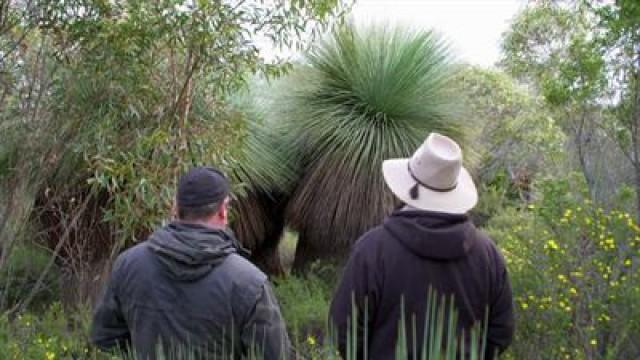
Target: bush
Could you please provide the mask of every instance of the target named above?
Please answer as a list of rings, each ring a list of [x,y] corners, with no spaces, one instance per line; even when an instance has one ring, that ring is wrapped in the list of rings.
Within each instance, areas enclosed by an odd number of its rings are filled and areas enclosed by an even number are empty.
[[[118,354],[109,354],[98,351],[88,346],[89,312],[87,308],[82,308],[75,312],[65,311],[59,303],[54,303],[40,316],[32,314],[24,314],[12,319],[5,315],[0,316],[0,349],[6,350],[3,359],[12,360],[40,360],[71,359],[94,360],[135,360],[135,357]],[[448,311],[449,317],[444,314],[451,305],[444,299],[440,302],[436,293],[431,293],[428,301],[434,304],[427,313],[428,326],[433,335],[425,340],[424,349],[429,349],[425,359],[436,360],[457,360],[456,349],[463,352],[464,348],[458,349],[459,336],[468,336],[472,345],[470,360],[481,360],[483,356],[477,356],[484,343],[480,336],[483,330],[479,327],[474,327],[469,334],[457,334],[455,323],[456,314],[452,307]],[[313,335],[308,335],[303,340],[296,342],[298,358],[317,360],[337,360],[341,359],[330,338],[321,341]],[[195,359],[188,348],[178,348],[177,353],[158,352],[158,360],[173,359],[188,360]],[[400,331],[396,351],[398,360],[408,360],[407,350],[403,345],[410,334]],[[300,278],[292,277],[278,288],[291,290],[295,288],[301,289],[306,288]],[[257,360],[263,357],[250,351],[247,360]],[[301,312],[285,312],[289,318]],[[347,360],[357,358],[352,354],[347,356]],[[215,360],[231,358],[224,356]],[[311,313],[319,308],[310,308]],[[317,279],[311,283],[319,284]]]
[[[576,187],[569,181],[546,182],[540,187],[542,198],[525,210],[508,210],[490,220],[487,230],[504,252],[512,280],[517,310],[517,333],[512,352],[515,359],[569,358],[574,359],[606,359],[633,358],[638,352],[640,324],[640,278],[638,257],[640,246],[640,228],[628,213],[616,210],[605,211],[568,190]]]
[[[0,310],[13,307],[27,296],[46,267],[51,258],[50,254],[41,248],[30,245],[25,242],[17,242],[16,246],[12,249],[5,265],[0,272]],[[50,298],[55,298],[58,293],[60,274],[57,268],[54,267],[46,274],[43,282],[45,286],[35,295],[32,304],[37,306],[43,303],[48,303]]]
[[[310,274],[305,277],[291,276],[275,280],[275,291],[292,341],[300,351],[307,352],[324,341],[323,336],[327,327],[328,314],[332,293],[331,283],[314,274]]]
[[[42,314],[22,314],[11,320],[7,315],[0,316],[0,349],[4,350],[4,358],[10,360],[27,360],[82,359],[105,360],[113,358],[89,348],[87,337],[89,320],[89,310],[81,309],[75,312],[66,312],[59,303],[54,303]]]

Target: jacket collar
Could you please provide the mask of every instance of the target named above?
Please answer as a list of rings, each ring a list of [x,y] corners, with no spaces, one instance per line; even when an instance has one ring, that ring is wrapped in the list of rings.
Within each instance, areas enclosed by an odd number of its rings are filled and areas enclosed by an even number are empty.
[[[397,240],[412,252],[421,257],[437,260],[453,260],[461,258],[467,255],[475,243],[475,228],[469,219],[467,215],[441,213],[410,209],[402,209],[394,212],[385,220],[383,227]]]

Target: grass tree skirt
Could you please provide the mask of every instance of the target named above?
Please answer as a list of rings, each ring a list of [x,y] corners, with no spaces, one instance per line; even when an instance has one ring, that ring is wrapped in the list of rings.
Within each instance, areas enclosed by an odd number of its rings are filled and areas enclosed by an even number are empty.
[[[280,275],[284,273],[278,250],[278,246],[285,228],[284,211],[290,190],[298,173],[287,155],[286,144],[280,141],[280,135],[276,130],[274,124],[265,120],[258,104],[264,96],[260,94],[263,85],[257,80],[252,89],[236,96],[234,106],[241,111],[244,120],[245,136],[241,139],[242,144],[234,162],[229,164],[231,181],[234,185],[234,200],[232,204],[232,220],[231,227],[241,244],[251,252],[250,260],[265,272],[271,275]]]
[[[301,231],[298,235],[298,242],[296,248],[294,261],[292,267],[292,273],[302,275],[306,273],[316,261],[321,260],[327,262],[331,262],[338,265],[342,265],[347,259],[343,255],[347,252],[344,250],[337,253],[343,256],[336,256],[336,252],[330,250],[326,248],[319,242],[307,233]]]
[[[284,230],[284,208],[285,202],[282,195],[268,194],[259,191],[248,193],[233,203],[235,219],[232,224],[232,228],[242,245],[251,252],[250,260],[263,271],[271,275],[282,275],[284,271],[278,250],[278,246]]]
[[[379,169],[373,168],[362,171],[354,171],[348,162],[331,164],[332,158],[328,156],[318,162],[317,166],[313,167],[301,181],[288,205],[287,212],[287,221],[299,234],[293,271],[298,272],[305,272],[313,262],[319,259],[334,261],[340,263],[347,257],[351,246],[360,235],[381,222],[384,216],[393,210],[397,203],[390,191],[385,186],[382,176],[378,176]],[[330,172],[326,171],[327,168],[332,168]]]
[[[296,182],[287,210],[287,224],[300,234],[294,269],[302,272],[316,259],[346,258],[353,241],[380,222],[396,205],[396,201],[384,184],[381,168],[384,159],[410,156],[431,131],[436,131],[462,141],[462,124],[455,120],[455,97],[449,93],[451,73],[447,48],[438,36],[431,32],[381,26],[357,28],[352,24],[345,24],[307,53],[307,65],[298,67],[287,77],[270,113],[282,126],[291,152],[296,154],[302,176]]]

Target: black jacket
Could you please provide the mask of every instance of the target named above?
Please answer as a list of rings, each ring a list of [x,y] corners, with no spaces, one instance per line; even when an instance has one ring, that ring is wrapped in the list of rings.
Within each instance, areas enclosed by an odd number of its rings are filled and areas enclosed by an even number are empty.
[[[124,252],[116,259],[104,296],[95,311],[91,335],[92,342],[104,350],[115,347],[131,348],[141,360],[157,358],[156,349],[161,347],[170,359],[189,359],[185,352],[196,359],[239,358],[248,354],[254,346],[264,353],[265,359],[280,359],[289,353],[290,345],[278,305],[265,275],[237,253],[238,248],[232,235],[224,230],[180,223],[174,223],[156,231],[148,240]]]
[[[471,223],[465,215],[454,215],[412,210],[395,211],[383,224],[368,232],[355,244],[330,308],[330,320],[337,331],[339,350],[345,357],[352,310],[352,295],[357,309],[358,337],[358,358],[363,356],[363,338],[365,327],[367,332],[367,350],[369,359],[394,359],[403,301],[409,358],[413,358],[413,317],[416,321],[416,350],[419,359],[421,353],[424,333],[427,296],[430,287],[441,295],[454,296],[458,316],[458,330],[465,329],[465,334],[476,323],[484,320],[488,308],[488,327],[486,359],[492,359],[495,352],[503,350],[511,343],[514,329],[513,307],[511,289],[503,258],[494,244]],[[368,322],[364,323],[365,298]]]

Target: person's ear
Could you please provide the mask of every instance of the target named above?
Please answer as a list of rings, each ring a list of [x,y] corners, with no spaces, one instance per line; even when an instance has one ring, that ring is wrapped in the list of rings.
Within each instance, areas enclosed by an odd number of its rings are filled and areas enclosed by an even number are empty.
[[[226,223],[228,219],[228,211],[226,201],[222,203],[218,212],[218,216],[219,220]]]

